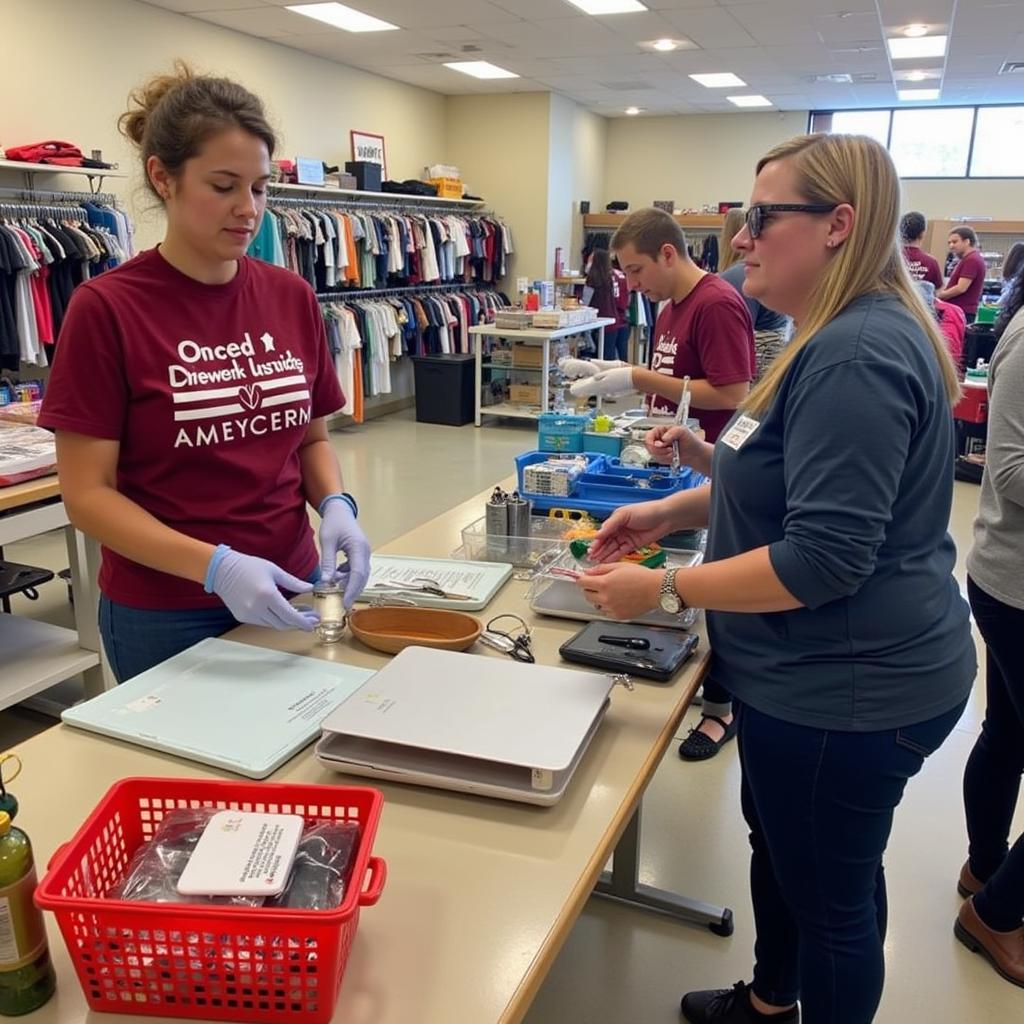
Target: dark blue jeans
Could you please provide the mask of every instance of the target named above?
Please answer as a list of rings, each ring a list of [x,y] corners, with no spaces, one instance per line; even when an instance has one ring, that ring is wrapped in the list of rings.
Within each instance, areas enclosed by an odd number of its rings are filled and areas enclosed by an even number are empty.
[[[754,992],[768,1003],[781,1006],[800,1000],[806,1024],[870,1024],[880,1001],[884,977],[883,945],[888,910],[882,864],[895,810],[902,797],[907,780],[919,771],[925,758],[940,746],[961,715],[965,701],[949,712],[925,722],[896,729],[861,733],[831,731],[790,724],[739,704],[739,744],[742,768],[742,808],[750,830],[752,900],[756,926]]]
[[[117,682],[122,683],[205,639],[222,635],[240,624],[225,606],[210,608],[182,610],[147,610],[130,607],[110,601],[107,597],[101,595],[99,609],[99,626],[106,654]]]
[[[968,578],[968,595],[975,621],[986,644],[986,711],[982,730],[968,760],[964,777],[964,796],[969,842],[969,862],[973,874],[986,885],[974,901],[977,912],[986,925],[1001,932],[1020,928],[1024,912],[1024,834],[1009,849],[1008,841],[1024,768],[1024,660],[1021,655],[1021,637],[1024,633],[1024,610],[1009,606],[988,594]]]
[[[607,360],[615,360],[628,361],[628,346],[630,327],[627,325],[620,328],[606,328],[604,338],[604,350],[601,358]]]
[[[145,610],[118,604],[101,595],[99,606],[99,627],[105,651],[117,683],[122,683],[205,639],[220,636],[241,624],[223,604],[211,608],[176,610]],[[307,581],[315,583],[321,578],[318,565],[309,576]]]

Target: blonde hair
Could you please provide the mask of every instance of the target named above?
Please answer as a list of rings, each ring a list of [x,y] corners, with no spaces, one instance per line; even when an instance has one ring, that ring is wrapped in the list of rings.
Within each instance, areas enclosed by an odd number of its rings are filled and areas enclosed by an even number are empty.
[[[718,269],[720,273],[742,259],[742,253],[732,247],[731,243],[732,239],[741,229],[745,223],[745,210],[737,208],[730,208],[725,215],[720,240],[719,264]]]
[[[866,293],[894,294],[919,322],[932,345],[942,375],[948,400],[953,404],[961,395],[956,370],[933,316],[929,313],[904,263],[898,239],[900,192],[898,176],[888,151],[876,141],[866,136],[821,133],[799,136],[774,148],[757,163],[757,174],[769,163],[791,159],[797,178],[797,191],[810,204],[851,204],[856,214],[851,232],[828,262],[809,299],[809,306],[792,339],[744,401],[743,409],[761,415],[770,405],[790,367],[810,340],[849,304]]]

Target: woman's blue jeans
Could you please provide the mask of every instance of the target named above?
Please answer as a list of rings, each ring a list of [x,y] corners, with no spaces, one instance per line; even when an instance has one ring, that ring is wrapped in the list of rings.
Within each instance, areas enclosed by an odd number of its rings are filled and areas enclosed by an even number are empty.
[[[948,712],[918,724],[875,732],[841,732],[791,724],[756,711],[747,705],[738,705],[743,814],[750,828],[752,900],[756,927],[754,992],[767,1003],[783,1007],[800,999],[807,1024],[869,1024],[874,1018],[884,982],[883,942],[886,930],[887,904],[882,862],[895,811],[908,780],[920,770],[926,757],[941,745],[961,715],[966,700]]]

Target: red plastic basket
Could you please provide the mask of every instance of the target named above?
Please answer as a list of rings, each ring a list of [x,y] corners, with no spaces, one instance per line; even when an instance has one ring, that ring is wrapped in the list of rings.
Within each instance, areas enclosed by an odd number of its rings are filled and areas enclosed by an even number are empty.
[[[129,777],[111,788],[73,838],[56,852],[36,892],[37,905],[55,914],[90,1008],[96,1011],[230,1021],[326,1023],[331,1019],[361,908],[377,903],[386,879],[386,864],[370,854],[382,808],[383,794],[372,788]],[[123,874],[136,849],[150,839],[169,810],[199,807],[301,815],[308,820],[356,821],[363,828],[343,905],[331,911],[169,905],[109,900],[90,895],[107,891]]]

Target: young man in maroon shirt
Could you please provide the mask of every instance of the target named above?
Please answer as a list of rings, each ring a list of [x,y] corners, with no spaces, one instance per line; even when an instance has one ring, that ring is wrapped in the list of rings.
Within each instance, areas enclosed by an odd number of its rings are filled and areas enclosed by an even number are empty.
[[[912,277],[919,281],[928,281],[937,289],[941,289],[943,285],[942,273],[937,260],[919,247],[924,239],[927,224],[924,215],[916,211],[912,211],[902,215],[900,229],[904,258]]]
[[[670,214],[656,209],[644,209],[628,216],[612,238],[611,247],[625,273],[629,288],[641,291],[654,302],[666,301],[654,327],[654,347],[650,369],[609,362],[564,360],[559,364],[567,376],[588,376],[572,385],[572,394],[608,396],[638,390],[650,396],[650,413],[674,415],[683,391],[683,376],[690,376],[691,414],[698,418],[708,441],[714,443],[747,395],[757,367],[751,316],[745,301],[731,284],[697,267],[689,257],[683,230]],[[704,704],[700,723],[680,746],[679,755],[688,761],[712,758],[736,733],[730,693],[710,676],[704,682]]]
[[[656,320],[651,369],[614,362],[566,360],[561,367],[567,375],[585,377],[572,386],[573,395],[615,395],[637,390],[651,396],[649,403],[651,414],[674,414],[683,389],[683,376],[690,376],[691,414],[698,418],[708,441],[714,442],[747,394],[757,366],[751,319],[745,303],[732,286],[700,268],[689,258],[684,232],[671,215],[657,209],[644,209],[628,216],[612,238],[611,246],[626,277],[630,290],[640,290],[655,302],[668,301]]]
[[[937,290],[935,298],[957,305],[963,310],[968,324],[973,323],[982,294],[987,267],[981,253],[976,250],[977,236],[971,227],[956,227],[951,230],[948,240],[948,247],[959,259],[950,276],[945,288]]]

